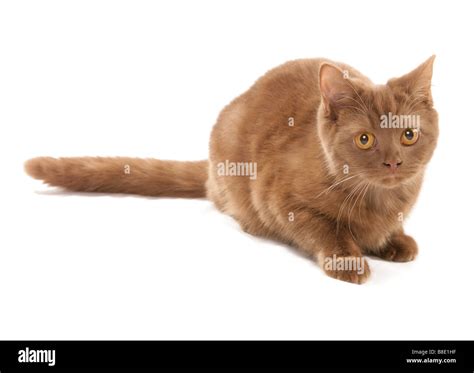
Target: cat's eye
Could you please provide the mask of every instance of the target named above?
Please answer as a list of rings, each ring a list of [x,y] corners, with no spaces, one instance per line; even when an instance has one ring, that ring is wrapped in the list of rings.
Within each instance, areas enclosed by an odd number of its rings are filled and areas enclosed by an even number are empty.
[[[355,144],[361,149],[365,150],[369,149],[373,147],[375,143],[375,136],[371,133],[362,133],[357,135],[356,135],[354,139]]]
[[[414,144],[418,141],[419,135],[419,131],[416,129],[407,129],[402,133],[401,140],[401,144],[409,146]]]

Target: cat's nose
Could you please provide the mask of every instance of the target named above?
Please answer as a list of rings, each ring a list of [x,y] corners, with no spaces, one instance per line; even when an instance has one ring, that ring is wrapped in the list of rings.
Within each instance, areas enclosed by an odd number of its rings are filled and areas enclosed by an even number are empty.
[[[389,160],[384,162],[383,161],[383,165],[389,169],[390,169],[390,171],[394,172],[397,168],[401,166],[403,162],[400,160]]]

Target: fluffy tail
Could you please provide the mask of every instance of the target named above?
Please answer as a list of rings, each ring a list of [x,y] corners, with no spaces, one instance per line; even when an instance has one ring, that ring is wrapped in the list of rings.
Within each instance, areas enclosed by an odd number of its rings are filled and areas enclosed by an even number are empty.
[[[165,161],[160,160],[118,157],[111,158],[107,157],[62,158],[40,157],[28,160],[25,164],[25,171],[31,176],[36,179],[42,180],[49,185],[62,187],[72,191],[114,193],[135,194],[147,196],[157,196],[201,198],[206,196],[205,182],[208,176],[208,161],[191,162]]]

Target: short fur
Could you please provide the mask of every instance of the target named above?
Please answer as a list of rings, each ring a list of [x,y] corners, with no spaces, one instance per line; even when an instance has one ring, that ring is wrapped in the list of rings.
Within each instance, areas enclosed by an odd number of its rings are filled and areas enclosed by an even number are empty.
[[[321,264],[327,274],[335,278],[355,283],[364,283],[371,272],[363,254],[375,255],[391,261],[412,261],[418,253],[416,242],[403,232],[403,218],[409,213],[419,193],[425,168],[433,154],[438,136],[438,121],[430,90],[434,56],[408,74],[391,80],[384,85],[374,85],[368,78],[349,66],[324,59],[312,59],[291,61],[268,72],[247,91],[223,109],[211,133],[209,161],[180,162],[130,158],[35,158],[27,161],[25,167],[28,174],[49,184],[75,191],[117,193],[194,198],[207,196],[222,211],[234,217],[245,232],[274,239],[293,245]],[[416,144],[407,147],[400,143],[401,128],[380,128],[380,117],[388,112],[401,115],[416,114],[421,118],[420,137]],[[217,171],[224,161],[256,163],[258,177],[223,175]],[[357,258],[364,262],[364,271],[326,266],[328,258]],[[363,132],[373,133],[378,141],[371,149],[361,150],[354,144],[354,136]]]

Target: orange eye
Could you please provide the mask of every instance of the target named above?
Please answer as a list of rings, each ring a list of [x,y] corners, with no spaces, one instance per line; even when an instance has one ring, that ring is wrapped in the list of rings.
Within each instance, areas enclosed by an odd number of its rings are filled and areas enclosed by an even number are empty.
[[[406,129],[402,134],[401,139],[401,143],[404,145],[409,146],[414,144],[418,141],[419,135],[419,131],[416,129]]]
[[[361,149],[365,150],[369,149],[374,146],[375,140],[375,136],[371,133],[362,133],[360,134],[355,136],[354,139],[355,144]]]

